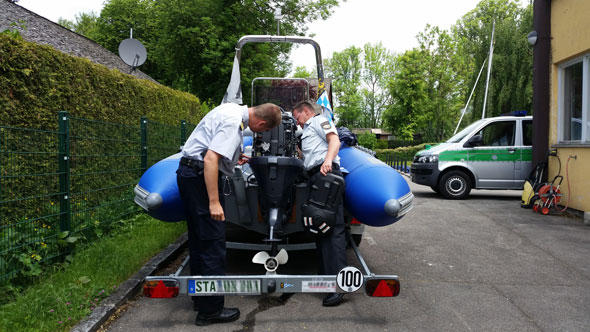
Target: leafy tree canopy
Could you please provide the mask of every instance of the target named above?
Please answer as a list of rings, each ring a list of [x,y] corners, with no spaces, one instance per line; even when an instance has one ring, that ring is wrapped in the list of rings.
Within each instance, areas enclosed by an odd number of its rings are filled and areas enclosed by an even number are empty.
[[[97,29],[86,32],[82,31],[82,19],[75,22],[75,30],[88,36],[116,54],[120,42],[129,37],[129,31],[133,27],[133,37],[141,41],[148,51],[148,59],[141,69],[157,80],[169,86],[196,94],[202,99],[216,103],[220,101],[230,78],[235,45],[241,36],[252,34],[273,34],[278,23],[274,17],[275,9],[280,7],[283,17],[280,25],[282,35],[304,35],[307,30],[306,25],[317,19],[327,19],[339,0],[223,0],[108,0],[96,21]],[[289,44],[256,44],[247,46],[243,49],[241,62],[243,91],[247,91],[251,80],[256,76],[283,76],[291,69],[287,58],[290,48]]]

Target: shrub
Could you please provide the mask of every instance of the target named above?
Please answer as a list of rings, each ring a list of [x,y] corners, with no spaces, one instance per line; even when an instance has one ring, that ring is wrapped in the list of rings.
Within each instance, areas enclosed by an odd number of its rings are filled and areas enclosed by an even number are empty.
[[[425,143],[417,145],[405,147],[401,147],[394,149],[376,149],[376,157],[384,162],[386,160],[386,156],[393,154],[394,157],[401,160],[405,160],[409,161],[413,160],[414,155],[419,151],[424,149],[426,144],[434,144],[432,143]]]
[[[203,114],[199,99],[191,94],[171,89],[153,82],[134,77],[92,62],[87,59],[68,55],[58,51],[49,46],[40,45],[12,37],[8,34],[0,34],[0,124],[7,126],[29,127],[48,129],[56,129],[57,111],[68,111],[71,116],[112,122],[130,125],[137,125],[141,115],[158,122],[177,125],[181,119],[197,124]]]

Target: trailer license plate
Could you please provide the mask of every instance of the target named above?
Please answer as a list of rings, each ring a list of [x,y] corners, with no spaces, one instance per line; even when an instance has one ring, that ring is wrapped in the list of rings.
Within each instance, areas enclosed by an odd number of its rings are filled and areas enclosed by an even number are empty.
[[[261,294],[260,283],[260,279],[223,279],[219,280],[205,279],[190,279],[188,282],[188,291],[189,295],[202,295],[225,294],[244,294],[259,295]]]

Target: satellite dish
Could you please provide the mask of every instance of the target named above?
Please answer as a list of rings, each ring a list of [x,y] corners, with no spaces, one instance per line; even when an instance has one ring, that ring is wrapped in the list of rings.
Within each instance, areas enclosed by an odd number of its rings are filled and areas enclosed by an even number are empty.
[[[147,52],[145,47],[137,39],[129,38],[121,42],[118,49],[120,58],[127,64],[132,67],[135,68],[141,65],[146,61],[147,57]]]

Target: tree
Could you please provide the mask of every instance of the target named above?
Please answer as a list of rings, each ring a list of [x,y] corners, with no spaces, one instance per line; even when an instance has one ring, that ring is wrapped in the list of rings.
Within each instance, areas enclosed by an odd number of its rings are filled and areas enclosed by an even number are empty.
[[[134,37],[144,43],[148,52],[148,59],[142,67],[143,71],[162,83],[176,88],[194,93],[202,99],[217,103],[221,100],[230,78],[235,44],[241,36],[251,34],[269,34],[276,30],[275,8],[280,7],[282,12],[281,32],[285,34],[303,35],[306,30],[306,24],[318,18],[327,18],[331,13],[331,9],[338,4],[338,0],[303,1],[293,0],[161,0],[110,0],[105,5],[98,20],[99,34],[95,40],[115,53],[120,41],[129,37],[129,29],[133,27]],[[248,45],[243,49],[241,61],[243,91],[248,91],[251,80],[256,76],[282,76],[291,70],[288,60],[290,45],[281,43]],[[244,94],[246,103],[250,94]]]
[[[381,126],[381,113],[390,105],[390,98],[387,92],[387,83],[393,71],[393,64],[391,55],[380,43],[375,45],[368,43],[361,49],[353,46],[339,52],[334,52],[331,58],[326,61],[326,75],[333,78],[333,92],[336,102],[335,110],[338,116],[339,125],[353,127],[369,127],[373,128]]]
[[[292,76],[292,77],[297,78],[308,78],[316,76],[315,71],[308,71],[306,67],[304,66],[297,66],[295,69],[294,73]]]
[[[358,144],[369,149],[373,149],[376,147],[377,143],[377,139],[375,135],[371,131],[367,131],[358,135]]]
[[[394,68],[392,58],[388,50],[383,47],[381,43],[374,45],[368,43],[363,46],[363,66],[361,72],[361,77],[363,102],[362,102],[364,117],[364,127],[376,128],[381,126],[382,112],[390,106],[391,97],[386,90]]]
[[[462,57],[468,61],[472,71],[465,84],[470,88],[474,85],[480,66],[487,61],[493,22],[495,21],[495,42],[492,69],[487,103],[486,117],[495,116],[515,110],[532,110],[532,51],[526,42],[526,36],[532,29],[532,4],[522,9],[516,0],[482,0],[475,9],[466,14],[453,29],[454,37],[458,44],[458,51]],[[480,82],[475,91],[473,99],[473,111],[470,117],[473,121],[481,116],[485,91],[485,83]],[[465,100],[470,91],[464,90]]]
[[[82,13],[76,14],[74,22],[61,18],[58,21],[58,25],[59,24],[79,34],[86,36],[86,37],[94,40],[97,39],[98,33],[98,17],[95,13],[92,12],[88,13]]]
[[[417,48],[405,52],[396,58],[396,67],[394,79],[390,80],[388,84],[388,90],[392,100],[392,104],[383,115],[383,119],[386,127],[399,139],[412,139],[417,127],[417,119],[418,115],[424,108],[427,102],[428,96],[426,82],[424,78],[426,74],[426,54]]]
[[[355,127],[363,126],[361,105],[362,97],[359,91],[362,65],[360,61],[361,49],[353,46],[339,52],[334,52],[331,58],[326,60],[326,76],[333,78],[332,85],[332,91],[335,101],[334,109],[338,119],[338,126]]]
[[[416,115],[416,131],[425,140],[431,142],[438,142],[450,136],[455,127],[462,104],[463,92],[466,90],[464,84],[466,72],[465,60],[458,56],[456,49],[456,43],[447,31],[427,25],[424,31],[418,35],[419,49],[423,53],[424,74],[423,79],[427,97],[424,101],[422,109]]]

